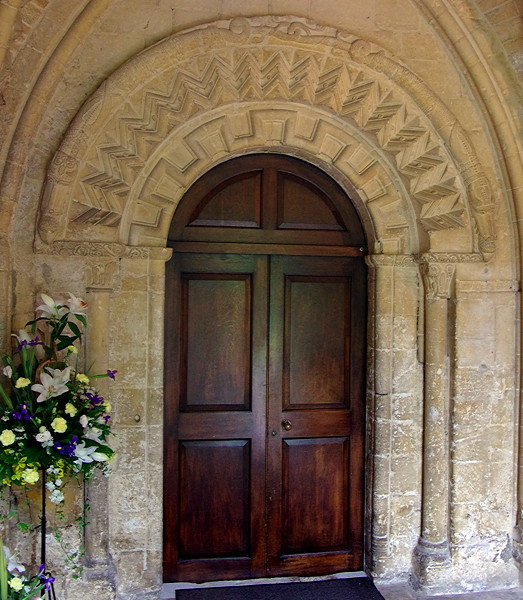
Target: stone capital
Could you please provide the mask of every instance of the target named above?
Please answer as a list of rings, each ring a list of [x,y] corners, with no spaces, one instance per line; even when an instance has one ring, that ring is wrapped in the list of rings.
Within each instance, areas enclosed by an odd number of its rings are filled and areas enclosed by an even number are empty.
[[[439,298],[442,299],[447,299],[451,297],[452,287],[454,281],[455,269],[455,264],[449,263],[430,262],[422,259],[420,262],[420,270],[425,288],[425,295],[428,302],[432,302]]]

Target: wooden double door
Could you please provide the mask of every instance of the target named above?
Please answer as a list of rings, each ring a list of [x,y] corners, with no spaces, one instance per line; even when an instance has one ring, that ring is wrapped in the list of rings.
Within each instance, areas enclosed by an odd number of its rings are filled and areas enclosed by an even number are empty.
[[[364,449],[365,413],[364,391],[366,288],[362,227],[348,198],[330,178],[312,166],[290,157],[258,155],[235,159],[212,170],[186,193],[171,227],[170,244],[175,251],[166,272],[164,506],[164,581],[199,581],[289,575],[309,575],[362,569],[363,563]]]
[[[179,316],[166,369],[173,374],[170,384],[172,402],[167,404],[165,562],[166,581],[224,579],[299,574],[315,574],[362,569],[364,427],[363,422],[363,382],[365,276],[361,259],[349,257],[207,254],[181,254],[170,267],[171,311]]]

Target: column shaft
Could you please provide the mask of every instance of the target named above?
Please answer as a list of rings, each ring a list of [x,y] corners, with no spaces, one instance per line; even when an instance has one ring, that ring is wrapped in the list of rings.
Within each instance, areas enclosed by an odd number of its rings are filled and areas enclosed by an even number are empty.
[[[429,257],[420,264],[425,290],[424,327],[424,387],[423,480],[421,534],[414,554],[413,569],[413,580],[415,587],[433,589],[444,583],[444,570],[450,563],[450,402],[450,333],[452,321],[449,304],[455,269],[454,264],[431,262]]]

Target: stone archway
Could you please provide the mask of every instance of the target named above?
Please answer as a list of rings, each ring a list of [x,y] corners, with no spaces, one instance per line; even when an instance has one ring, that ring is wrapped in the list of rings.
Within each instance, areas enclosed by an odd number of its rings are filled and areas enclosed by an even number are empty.
[[[88,101],[71,126],[50,167],[40,217],[38,251],[82,258],[86,265],[86,284],[95,307],[95,331],[103,337],[108,304],[116,311],[131,294],[147,318],[137,323],[121,319],[122,336],[146,338],[145,346],[123,357],[128,373],[121,392],[132,397],[147,452],[147,465],[133,464],[147,489],[161,489],[161,427],[152,407],[159,411],[162,383],[158,369],[145,371],[137,382],[133,378],[138,361],[161,366],[163,264],[169,255],[165,242],[170,221],[185,190],[202,174],[225,159],[252,152],[276,152],[299,156],[329,173],[354,199],[371,245],[372,342],[369,351],[369,429],[372,452],[369,504],[368,555],[370,569],[379,576],[408,571],[419,530],[423,531],[416,553],[414,575],[419,586],[438,587],[450,563],[449,498],[449,413],[448,300],[453,297],[456,264],[484,261],[496,250],[490,187],[462,127],[445,105],[406,67],[377,46],[339,31],[293,17],[261,17],[219,22],[173,36],[124,65]],[[159,493],[146,502],[130,496],[128,504],[147,515],[144,547],[160,574]],[[139,541],[121,526],[102,553],[91,536],[91,556],[108,569],[110,549],[123,538]],[[412,476],[391,484],[397,464],[383,449],[403,443],[398,453]],[[409,418],[392,418],[389,406],[400,397]],[[429,432],[424,444],[438,448],[420,465],[422,431]],[[131,472],[120,463],[114,486],[119,486]],[[423,355],[422,335],[436,341]],[[400,322],[405,325],[399,332],[392,324]],[[113,503],[110,484],[105,492]]]
[[[163,223],[169,220],[182,191],[213,162],[246,148],[295,147],[330,163],[347,176],[366,173],[376,163],[396,174],[394,186],[403,187],[395,196],[402,201],[403,228],[417,229],[404,221],[414,215],[422,231],[434,233],[456,228],[468,231],[471,239],[452,251],[492,252],[494,236],[488,211],[491,207],[489,184],[458,120],[418,77],[378,47],[353,36],[292,17],[261,17],[220,22],[173,36],[127,63],[96,92],[75,119],[51,166],[39,229],[44,242],[76,238],[89,231],[91,240],[138,245],[163,245]],[[171,166],[156,193],[135,200],[152,167],[162,158]],[[360,184],[371,188],[366,200],[375,200],[387,183],[366,174]],[[324,132],[323,122],[338,118],[337,134]],[[294,111],[295,125],[277,111],[281,105]],[[228,114],[225,122],[216,122],[213,110]],[[430,250],[427,239],[417,251]],[[438,251],[437,242],[431,241],[431,251]],[[354,139],[342,139],[347,131]]]

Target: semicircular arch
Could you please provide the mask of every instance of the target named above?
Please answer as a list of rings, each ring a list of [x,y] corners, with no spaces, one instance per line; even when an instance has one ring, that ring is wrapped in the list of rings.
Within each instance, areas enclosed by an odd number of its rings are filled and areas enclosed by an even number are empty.
[[[44,242],[89,240],[130,245],[165,246],[167,225],[185,188],[209,167],[236,154],[257,151],[274,151],[300,155],[329,172],[352,194],[362,219],[377,245],[376,252],[395,253],[442,251],[441,242],[447,251],[490,254],[494,249],[493,225],[488,210],[492,200],[489,186],[463,130],[439,99],[409,70],[378,47],[346,33],[293,17],[257,17],[216,22],[174,35],[131,60],[111,76],[87,102],[71,126],[50,167],[40,215],[39,232]]]

